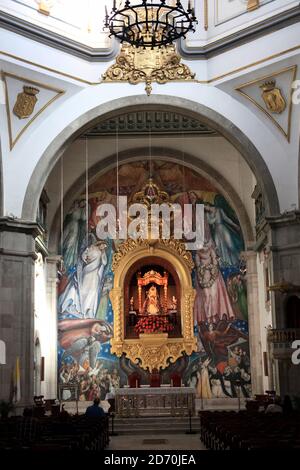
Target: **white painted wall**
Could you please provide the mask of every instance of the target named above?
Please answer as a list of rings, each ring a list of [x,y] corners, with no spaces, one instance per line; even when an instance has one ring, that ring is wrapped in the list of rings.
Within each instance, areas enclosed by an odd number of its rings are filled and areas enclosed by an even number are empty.
[[[1,70],[51,85],[62,89],[67,92],[32,123],[11,152],[9,148],[6,112],[3,93],[0,98],[0,134],[3,158],[4,199],[5,213],[20,217],[25,193],[32,174],[42,155],[50,145],[54,145],[56,137],[70,125],[76,131],[79,122],[84,123],[86,114],[92,110],[97,115],[96,108],[123,97],[141,95],[145,97],[145,104],[151,101],[144,94],[144,84],[135,86],[124,83],[101,84],[93,85],[88,83],[100,83],[102,74],[112,62],[89,62],[6,30],[0,30],[0,38],[1,48],[5,55],[0,53],[0,66]],[[300,107],[294,106],[292,118],[292,135],[290,144],[281,136],[273,124],[269,122],[259,110],[252,107],[241,98],[235,90],[236,85],[279,69],[286,65],[300,65],[300,53],[298,25],[295,24],[206,60],[195,60],[187,62],[200,81],[213,80],[209,85],[198,83],[169,83],[165,85],[153,84],[153,95],[166,95],[172,104],[172,96],[190,100],[194,103],[203,104],[219,113],[240,129],[253,143],[262,155],[274,180],[280,201],[281,211],[288,210],[298,205],[298,160]],[[282,0],[276,0],[269,4],[280,8],[284,7]],[[288,2],[289,7],[294,4],[299,2]],[[261,15],[265,6],[259,9]]]
[[[96,108],[101,105],[126,96],[132,96],[143,93],[143,85],[132,86],[126,84],[112,83],[94,87],[86,88],[65,102],[63,106],[54,113],[39,121],[39,126],[24,135],[22,141],[17,144],[9,155],[4,156],[3,164],[5,180],[4,194],[5,208],[5,213],[13,213],[17,218],[21,216],[24,197],[32,174],[39,160],[48,147],[67,126],[72,126],[75,132],[85,121],[84,117],[91,109],[96,116],[99,112]],[[195,83],[186,84],[182,83],[169,83],[163,86],[154,84],[154,94],[163,92],[165,96],[169,96],[172,104],[172,96],[189,100],[193,103],[200,103],[218,112],[240,129],[253,143],[261,154],[271,173],[278,193],[282,210],[289,209],[291,202],[297,201],[298,195],[298,178],[295,172],[296,161],[291,161],[291,166],[284,165],[284,150],[281,142],[275,138],[265,124],[258,120],[256,116],[236,100],[220,90],[215,88]],[[282,181],[289,181],[289,187],[282,186]],[[151,101],[143,94],[146,103]],[[26,158],[26,166],[24,166],[24,158]]]

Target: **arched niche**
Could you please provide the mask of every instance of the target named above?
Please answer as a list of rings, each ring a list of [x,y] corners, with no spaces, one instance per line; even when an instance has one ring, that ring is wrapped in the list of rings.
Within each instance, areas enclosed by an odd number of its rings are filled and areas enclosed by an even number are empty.
[[[114,314],[114,334],[111,340],[111,352],[120,357],[124,354],[133,362],[150,371],[166,368],[170,362],[174,362],[185,353],[189,355],[196,350],[196,340],[193,329],[193,305],[195,294],[192,284],[191,271],[193,267],[193,262],[190,253],[186,252],[184,243],[174,240],[134,240],[130,239],[121,245],[115,254],[113,262],[114,280],[113,288],[110,293]],[[165,260],[170,265],[172,265],[180,283],[181,315],[182,338],[171,338],[167,335],[153,334],[140,335],[139,339],[126,339],[125,330],[125,322],[124,301],[126,276],[131,272],[132,267],[150,258]]]

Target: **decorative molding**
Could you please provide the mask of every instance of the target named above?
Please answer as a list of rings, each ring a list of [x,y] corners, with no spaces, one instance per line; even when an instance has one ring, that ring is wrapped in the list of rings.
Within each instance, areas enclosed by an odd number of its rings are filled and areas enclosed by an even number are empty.
[[[114,254],[112,264],[112,269],[114,272],[118,269],[121,262],[125,256],[135,251],[139,248],[147,248],[151,253],[156,247],[161,245],[166,250],[178,255],[185,263],[187,267],[191,272],[194,267],[194,264],[191,253],[186,250],[184,242],[170,238],[171,239],[149,240],[145,240],[140,238],[136,240],[129,238],[119,246],[118,251]]]
[[[14,146],[22,135],[39,115],[44,111],[55,101],[65,93],[65,91],[40,82],[34,80],[30,80],[24,77],[19,76],[6,72],[2,72],[2,78],[4,82],[5,88],[6,103],[6,107],[8,126],[10,149],[11,151]],[[14,138],[13,136],[12,127],[12,112],[9,101],[9,92],[8,87],[7,78],[12,78],[20,81],[20,86],[27,84],[30,86],[27,88],[33,88],[29,85],[38,86],[40,91],[42,89],[49,90],[56,93],[50,100],[46,102],[44,106],[32,116],[32,117],[17,134]],[[28,118],[32,113],[28,114],[28,105],[25,110],[21,117],[23,119]],[[13,109],[13,111],[15,114],[15,109],[18,102],[19,96],[24,93],[20,93],[18,96],[17,101]],[[26,109],[28,115],[26,115]]]
[[[238,68],[232,70],[223,74],[213,77],[208,80],[195,80],[194,79],[195,83],[204,84],[210,84],[240,72],[244,71],[248,69],[262,64],[269,61],[291,53],[300,50],[300,45],[298,45],[293,47],[272,55]],[[88,85],[95,86],[105,82],[101,80],[94,82],[90,81],[74,75],[69,74],[60,70],[56,69],[28,60],[16,55],[0,50],[0,55],[11,58],[18,61],[22,62],[22,63],[36,67],[51,73],[54,73],[63,77],[74,80],[81,83]]]
[[[252,67],[255,67],[264,63],[280,57],[286,54],[294,52],[300,49],[300,45],[294,47],[278,53],[272,55],[238,68],[221,75],[213,77],[212,79],[205,81],[197,81],[198,83],[205,84],[210,84],[216,81],[226,78],[230,76],[244,71]]]
[[[94,137],[115,135],[118,128],[118,136],[127,135],[149,135],[149,128],[151,128],[152,135],[161,135],[166,133],[171,134],[176,134],[177,137],[183,136],[187,134],[209,136],[217,135],[217,132],[207,126],[196,119],[169,110],[161,111],[156,111],[149,109],[149,110],[129,112],[123,115],[119,115],[98,123],[93,128],[86,131],[82,137]]]
[[[300,4],[290,9],[272,16],[233,33],[223,38],[214,40],[204,46],[187,46],[186,42],[182,41],[178,43],[178,51],[183,58],[207,58],[214,57],[219,54],[237,47],[241,46],[246,43],[267,35],[298,22],[300,18]]]
[[[169,340],[164,334],[145,334],[140,336],[139,340],[127,340],[125,344],[117,344],[112,341],[113,343],[111,351],[119,357],[123,354],[125,354],[129,360],[136,364],[140,362],[139,366],[152,372],[154,370],[164,369],[181,357],[184,353],[190,356],[195,350],[195,346],[193,341],[188,343],[183,341],[182,339],[177,339]]]
[[[170,81],[190,81],[194,80],[195,75],[190,71],[189,67],[181,63],[181,58],[176,52],[175,45],[171,45],[159,48],[149,49],[138,48],[124,44],[119,55],[117,56],[116,61],[103,75],[103,80],[111,82],[118,81],[125,81],[131,84],[135,85],[142,82],[146,83],[146,92],[148,96],[152,93],[152,82],[156,82],[160,84],[164,84]]]
[[[299,293],[300,295],[300,286],[283,280],[283,281],[272,285],[268,287],[268,291],[275,292],[279,292],[283,294],[295,293]]]
[[[31,235],[34,239],[39,236],[43,236],[44,232],[43,228],[36,222],[26,221],[17,218],[9,217],[2,217],[0,220],[0,232],[13,232],[22,233],[27,235]]]
[[[38,25],[29,22],[21,18],[16,17],[4,11],[0,11],[0,27],[33,40],[39,43],[52,47],[56,49],[91,62],[108,61],[113,59],[119,50],[119,45],[117,41],[112,41],[112,45],[107,48],[94,48],[67,37],[65,37],[58,33],[46,29]]]
[[[112,48],[92,48],[69,38],[63,36],[0,10],[0,27],[22,35],[36,41],[50,46],[86,60],[95,61],[111,60],[113,56],[117,53],[118,45],[117,41],[113,41]],[[212,42],[204,46],[200,46],[196,48],[188,48],[183,40],[179,42],[179,48],[180,54],[184,57],[189,57],[193,56],[203,58],[209,58],[243,44],[248,40],[252,40],[265,35],[299,21],[300,11],[300,5],[263,20],[242,30],[221,39]]]
[[[293,90],[290,86],[287,102],[282,94],[281,89],[275,87],[277,81],[273,79],[287,72],[291,71],[291,83],[296,80],[297,70],[297,65],[295,65],[264,76],[243,84],[234,89],[259,109],[267,116],[286,138],[290,142],[291,123],[293,103],[292,98]],[[245,91],[246,88],[256,84],[263,89],[262,96],[266,107],[264,107],[255,99]],[[286,108],[288,113],[287,120],[287,132],[279,123],[272,114],[281,114]],[[268,96],[272,95],[273,104],[269,102],[268,106]]]

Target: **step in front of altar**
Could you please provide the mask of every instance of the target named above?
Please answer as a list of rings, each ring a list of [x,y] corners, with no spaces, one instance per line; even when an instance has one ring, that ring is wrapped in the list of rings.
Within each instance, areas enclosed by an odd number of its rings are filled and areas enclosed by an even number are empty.
[[[114,431],[121,435],[144,435],[183,434],[189,430],[189,418],[183,417],[182,418],[174,417],[157,416],[153,417],[142,416],[138,418],[120,418],[116,417],[114,420]],[[192,417],[191,421],[192,429],[198,433],[200,432],[200,422],[199,417]]]
[[[195,405],[196,413],[201,410],[218,411],[227,411],[225,410],[232,411],[236,411],[245,409],[246,402],[246,398],[231,398],[215,398],[205,399],[195,398]]]

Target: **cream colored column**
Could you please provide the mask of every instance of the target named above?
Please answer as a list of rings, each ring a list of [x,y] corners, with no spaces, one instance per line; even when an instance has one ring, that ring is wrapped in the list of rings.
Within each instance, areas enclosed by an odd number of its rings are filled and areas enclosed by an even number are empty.
[[[251,362],[252,392],[253,395],[263,393],[263,368],[261,344],[260,317],[259,308],[258,278],[257,267],[257,253],[253,251],[248,251],[243,253],[243,255],[247,263],[247,287],[248,309],[249,333],[249,339]]]
[[[47,308],[47,312],[44,313],[47,315],[48,333],[48,340],[47,354],[45,357],[45,380],[43,383],[43,391],[46,398],[57,398],[57,265],[60,260],[60,256],[51,256],[46,258],[46,286]]]

